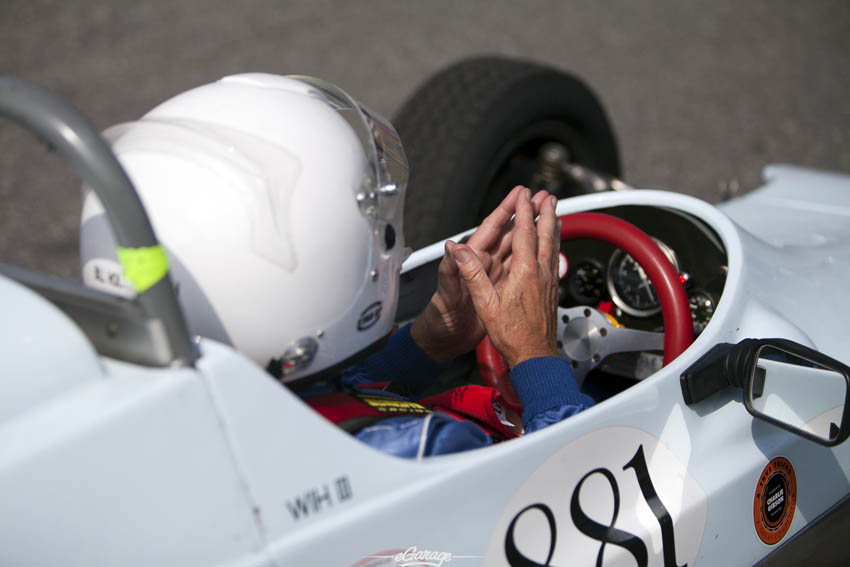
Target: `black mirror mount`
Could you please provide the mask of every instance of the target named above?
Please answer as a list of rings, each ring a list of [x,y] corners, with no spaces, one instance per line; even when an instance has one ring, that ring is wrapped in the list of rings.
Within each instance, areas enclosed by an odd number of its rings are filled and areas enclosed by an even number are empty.
[[[685,404],[691,405],[699,402],[730,385],[726,365],[727,355],[735,345],[728,343],[719,343],[714,346],[686,370],[680,377],[680,383]]]
[[[684,399],[688,405],[696,403],[718,392],[727,386],[744,387],[756,350],[753,345],[758,339],[745,339],[738,344],[724,343],[717,344],[698,360],[681,375],[680,381]]]
[[[743,401],[748,412],[755,417],[825,446],[834,446],[844,441],[850,434],[850,404],[847,399],[850,388],[850,367],[806,346],[784,339],[745,339],[737,344],[723,343],[716,345],[682,374],[680,380],[684,401],[689,405],[697,403],[728,386],[742,388],[744,392]]]

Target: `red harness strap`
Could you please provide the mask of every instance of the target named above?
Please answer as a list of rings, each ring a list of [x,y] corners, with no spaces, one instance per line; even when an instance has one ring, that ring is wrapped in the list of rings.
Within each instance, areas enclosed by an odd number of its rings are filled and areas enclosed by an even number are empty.
[[[434,410],[441,411],[461,420],[472,421],[487,433],[503,439],[509,439],[519,436],[522,431],[521,418],[504,400],[500,391],[494,388],[475,385],[467,385],[452,389],[437,395],[422,399],[421,403]]]
[[[391,396],[372,393],[359,393],[337,392],[307,397],[304,401],[328,420],[353,433],[381,419],[399,416],[423,416],[432,411],[440,411],[460,420],[473,422],[489,435],[499,439],[508,439],[518,436],[522,431],[520,418],[501,397],[499,391],[488,387],[469,385],[453,389],[438,395],[423,399],[419,403]]]

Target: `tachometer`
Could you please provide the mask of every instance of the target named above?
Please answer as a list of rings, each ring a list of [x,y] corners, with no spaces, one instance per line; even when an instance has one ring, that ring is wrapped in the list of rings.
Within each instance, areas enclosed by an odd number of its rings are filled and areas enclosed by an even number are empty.
[[[660,304],[656,293],[643,268],[629,255],[622,250],[618,249],[612,255],[609,261],[607,277],[607,287],[613,302],[626,313],[638,317],[647,317],[660,312]],[[678,259],[671,248],[657,239],[653,238],[678,273]]]

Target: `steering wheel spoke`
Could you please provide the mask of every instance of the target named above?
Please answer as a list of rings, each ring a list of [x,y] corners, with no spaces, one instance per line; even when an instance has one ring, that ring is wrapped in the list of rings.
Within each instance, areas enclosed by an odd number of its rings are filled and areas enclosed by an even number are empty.
[[[663,350],[664,334],[625,328],[618,325],[604,313],[588,306],[558,308],[558,338],[562,354],[571,361],[577,383],[581,387],[587,374],[612,354],[621,352],[650,351]]]

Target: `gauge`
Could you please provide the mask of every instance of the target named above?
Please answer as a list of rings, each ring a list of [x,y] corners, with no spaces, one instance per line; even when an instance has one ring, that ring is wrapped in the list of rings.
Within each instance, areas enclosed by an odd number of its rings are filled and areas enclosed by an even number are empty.
[[[689,304],[694,331],[694,334],[697,335],[702,332],[710,320],[715,310],[715,301],[711,295],[706,292],[699,290],[694,290],[688,293]]]
[[[613,301],[625,313],[639,317],[647,317],[660,312],[660,304],[656,292],[644,270],[632,257],[619,248],[612,255],[609,261],[607,279],[607,287]],[[657,239],[653,238],[678,273],[678,259],[671,248]]]
[[[570,268],[567,278],[567,283],[568,289],[573,298],[580,304],[590,304],[595,305],[602,297],[604,291],[605,281],[605,272],[603,266],[595,260],[591,259],[583,259]]]

